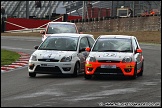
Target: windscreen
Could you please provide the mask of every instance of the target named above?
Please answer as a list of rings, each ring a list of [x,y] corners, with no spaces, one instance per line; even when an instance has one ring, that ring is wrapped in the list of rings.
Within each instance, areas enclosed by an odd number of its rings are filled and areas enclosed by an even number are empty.
[[[131,39],[114,38],[108,38],[110,39],[106,38],[101,38],[97,40],[92,50],[92,51],[107,52],[133,52],[132,48],[132,44]]]
[[[58,37],[56,36],[51,36],[47,37],[43,43],[42,43],[38,49],[39,50],[52,50],[67,51],[76,51],[77,49],[78,37],[59,36]]]
[[[53,24],[49,24],[48,28],[47,29],[47,33],[45,34],[50,34],[63,33],[77,33],[77,31],[75,25],[71,24],[63,24],[55,23]]]

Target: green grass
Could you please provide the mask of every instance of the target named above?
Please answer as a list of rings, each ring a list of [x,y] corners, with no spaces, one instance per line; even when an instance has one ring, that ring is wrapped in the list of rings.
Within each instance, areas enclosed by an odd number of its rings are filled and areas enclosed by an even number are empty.
[[[2,49],[1,50],[1,66],[8,65],[18,60],[20,56],[19,54],[15,52]]]

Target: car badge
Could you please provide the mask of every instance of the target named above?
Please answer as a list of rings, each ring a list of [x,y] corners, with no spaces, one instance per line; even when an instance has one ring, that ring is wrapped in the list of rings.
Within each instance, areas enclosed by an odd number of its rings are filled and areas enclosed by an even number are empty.
[[[47,56],[49,57],[50,58],[52,54],[51,54]]]

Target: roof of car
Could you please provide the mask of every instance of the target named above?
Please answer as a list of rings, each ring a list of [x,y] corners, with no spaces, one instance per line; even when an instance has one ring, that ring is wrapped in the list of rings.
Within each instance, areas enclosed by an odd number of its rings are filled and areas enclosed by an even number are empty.
[[[68,22],[48,22],[51,23],[55,23],[66,24],[74,24],[76,23]]]
[[[89,34],[84,34],[72,33],[59,33],[57,34],[52,34],[49,36],[68,36],[75,37],[79,37],[82,36],[80,37],[85,36],[92,36],[93,38],[93,35]]]
[[[130,39],[134,37],[135,36],[125,35],[100,35],[99,38],[125,38]]]

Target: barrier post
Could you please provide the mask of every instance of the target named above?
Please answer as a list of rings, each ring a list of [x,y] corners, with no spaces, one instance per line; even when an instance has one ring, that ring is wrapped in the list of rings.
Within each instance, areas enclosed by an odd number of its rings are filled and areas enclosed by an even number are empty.
[[[4,15],[1,15],[1,32],[4,33],[2,32],[6,31],[6,22],[5,24],[6,18],[8,16]]]
[[[68,20],[68,14],[63,14],[63,22],[67,22]]]

